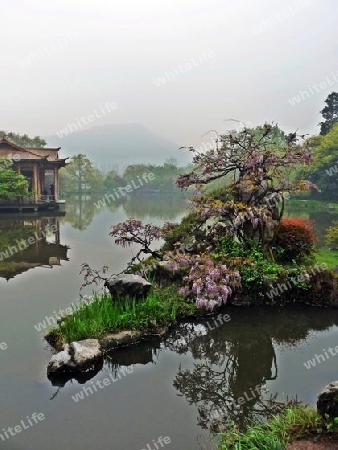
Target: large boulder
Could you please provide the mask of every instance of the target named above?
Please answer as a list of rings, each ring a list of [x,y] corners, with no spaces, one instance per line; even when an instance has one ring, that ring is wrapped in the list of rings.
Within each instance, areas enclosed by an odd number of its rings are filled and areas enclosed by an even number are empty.
[[[103,356],[98,339],[87,339],[84,340],[65,345],[62,351],[52,356],[47,368],[47,374],[55,373],[76,372],[85,372],[89,370],[92,370],[95,365]]]
[[[323,417],[327,415],[332,418],[338,417],[338,381],[334,381],[329,384],[322,390],[318,396],[317,403],[317,410],[319,414]]]
[[[138,299],[147,297],[152,284],[150,283],[139,275],[131,274],[123,274],[114,276],[108,281],[106,281],[105,285],[108,289],[112,295],[113,299],[118,298],[123,298],[127,297],[138,298]]]

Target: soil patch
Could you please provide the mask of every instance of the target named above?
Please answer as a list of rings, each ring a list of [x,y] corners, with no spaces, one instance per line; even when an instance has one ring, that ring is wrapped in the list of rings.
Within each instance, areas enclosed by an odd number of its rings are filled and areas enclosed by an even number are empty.
[[[338,435],[333,436],[327,436],[322,438],[316,439],[311,438],[299,440],[300,441],[295,441],[288,446],[286,450],[338,450]]]

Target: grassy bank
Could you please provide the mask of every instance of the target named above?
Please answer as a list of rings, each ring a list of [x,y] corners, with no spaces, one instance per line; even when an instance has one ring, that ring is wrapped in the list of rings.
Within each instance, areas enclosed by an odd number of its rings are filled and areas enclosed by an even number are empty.
[[[235,426],[221,434],[221,439],[217,450],[285,450],[290,442],[298,439],[310,437],[316,438],[320,435],[328,435],[335,431],[332,423],[324,425],[320,416],[315,409],[304,407],[291,407],[286,409],[284,413],[276,416],[267,423],[253,426],[243,433],[238,431]]]
[[[338,252],[336,251],[331,251],[327,249],[323,248],[319,249],[315,256],[316,261],[318,264],[325,263],[327,264],[328,269],[332,270],[333,269],[338,266]]]
[[[151,330],[163,326],[167,326],[175,322],[179,317],[192,315],[197,312],[195,304],[182,301],[174,289],[167,288],[162,290],[153,289],[145,300],[126,299],[113,301],[110,294],[101,295],[95,294],[94,299],[90,304],[84,303],[80,304],[73,314],[67,317],[48,333],[53,335],[55,339],[65,342],[77,341],[82,339],[95,338],[97,339],[107,334],[123,330]]]

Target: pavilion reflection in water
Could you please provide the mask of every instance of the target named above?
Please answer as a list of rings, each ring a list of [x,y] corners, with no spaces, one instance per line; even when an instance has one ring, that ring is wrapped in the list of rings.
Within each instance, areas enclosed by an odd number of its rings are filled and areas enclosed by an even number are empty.
[[[0,217],[0,278],[4,278],[8,281],[18,275],[36,267],[40,267],[53,268],[53,266],[60,266],[62,261],[68,261],[67,252],[69,247],[60,243],[60,226],[59,217],[54,217],[42,216],[38,218],[34,216],[25,215],[23,216]]]

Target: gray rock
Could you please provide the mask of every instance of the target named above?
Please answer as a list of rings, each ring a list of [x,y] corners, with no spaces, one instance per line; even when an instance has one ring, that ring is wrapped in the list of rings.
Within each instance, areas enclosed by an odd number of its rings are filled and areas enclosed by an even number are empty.
[[[322,390],[318,396],[317,403],[317,410],[319,414],[323,417],[327,414],[330,418],[338,417],[338,381],[334,381],[329,384]]]
[[[95,339],[87,339],[84,340],[65,345],[63,350],[55,355],[52,356],[47,368],[47,374],[67,372],[85,372],[92,369],[93,367],[103,356],[100,347],[99,341]]]
[[[72,364],[77,368],[81,368],[81,370],[85,369],[90,366],[97,361],[102,357],[102,353],[100,347],[99,341],[96,339],[87,339],[80,341],[76,342],[72,342],[70,345],[72,356]]]
[[[110,350],[121,347],[130,345],[138,342],[143,338],[144,333],[140,331],[124,330],[119,332],[106,335],[100,341],[101,348],[105,350]]]
[[[125,347],[140,342],[144,338],[154,336],[161,336],[165,335],[168,331],[168,327],[164,326],[165,327],[158,327],[153,331],[143,331],[125,330],[115,333],[109,334],[100,339],[100,345],[102,349],[106,351],[110,351],[121,347]]]
[[[104,284],[109,290],[113,298],[118,297],[122,297],[145,298],[148,294],[152,284],[140,276],[132,274],[121,274],[113,277]]]
[[[66,344],[63,350],[52,356],[47,368],[47,373],[53,373],[62,372],[64,367],[66,367],[71,363],[71,359],[70,348],[68,344]]]

